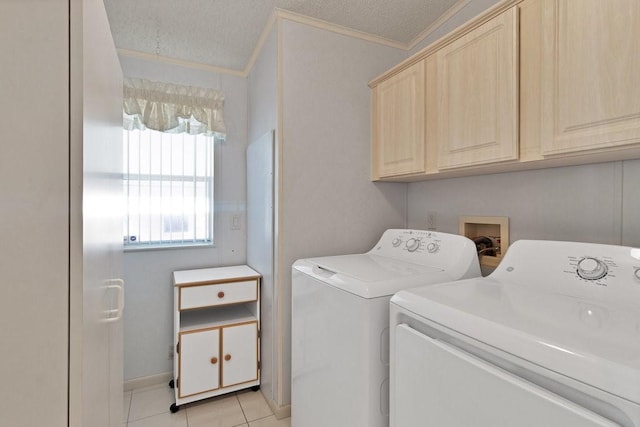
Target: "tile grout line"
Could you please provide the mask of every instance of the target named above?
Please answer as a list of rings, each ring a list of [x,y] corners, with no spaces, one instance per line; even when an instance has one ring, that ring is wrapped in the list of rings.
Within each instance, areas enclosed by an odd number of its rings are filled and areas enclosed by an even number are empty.
[[[245,419],[245,423],[244,424],[248,425],[249,423],[248,419],[241,402],[240,400],[237,392],[234,393],[240,407],[244,418]]]

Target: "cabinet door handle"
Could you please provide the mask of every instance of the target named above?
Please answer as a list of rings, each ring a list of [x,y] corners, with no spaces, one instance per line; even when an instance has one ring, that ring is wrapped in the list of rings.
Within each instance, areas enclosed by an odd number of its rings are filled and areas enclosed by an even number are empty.
[[[230,361],[231,360],[231,356],[230,354],[226,354],[224,357],[225,362],[226,361]]]
[[[211,361],[211,364],[216,364],[218,362],[218,358],[216,357],[212,357],[210,361]]]
[[[217,293],[219,299],[224,298],[225,294],[225,293],[221,291]]]

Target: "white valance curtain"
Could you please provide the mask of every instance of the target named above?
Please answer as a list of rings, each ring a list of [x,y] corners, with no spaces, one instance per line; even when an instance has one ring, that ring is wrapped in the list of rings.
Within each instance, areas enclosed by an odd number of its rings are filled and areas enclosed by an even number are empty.
[[[124,127],[128,130],[147,128],[164,132],[214,135],[223,139],[226,133],[223,117],[224,93],[214,89],[186,86],[140,79],[125,78],[124,83]]]

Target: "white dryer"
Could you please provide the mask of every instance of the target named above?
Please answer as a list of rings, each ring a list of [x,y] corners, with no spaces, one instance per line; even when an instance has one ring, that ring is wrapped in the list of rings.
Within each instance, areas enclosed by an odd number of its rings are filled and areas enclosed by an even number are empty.
[[[511,247],[497,269],[490,276],[398,292],[391,300],[391,406],[390,426],[395,427],[437,426],[442,427],[498,427],[543,426],[547,427],[640,426],[640,250],[627,247],[581,243],[542,241],[518,241]]]
[[[385,232],[378,243],[368,253],[307,259],[294,262],[292,273],[292,427],[378,427],[388,425],[389,303],[391,296],[400,289],[479,276],[480,272],[475,243],[462,236],[419,230],[390,229]]]

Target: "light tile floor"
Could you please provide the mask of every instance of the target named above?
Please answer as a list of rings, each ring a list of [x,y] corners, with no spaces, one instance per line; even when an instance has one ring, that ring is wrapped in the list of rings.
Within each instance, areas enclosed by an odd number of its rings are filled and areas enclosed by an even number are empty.
[[[169,411],[170,405],[175,402],[174,391],[165,384],[152,386],[133,390],[124,393],[124,414],[123,427],[273,427],[291,427],[290,418],[280,420],[276,419],[261,392],[254,392],[249,389],[184,405],[175,414]]]

